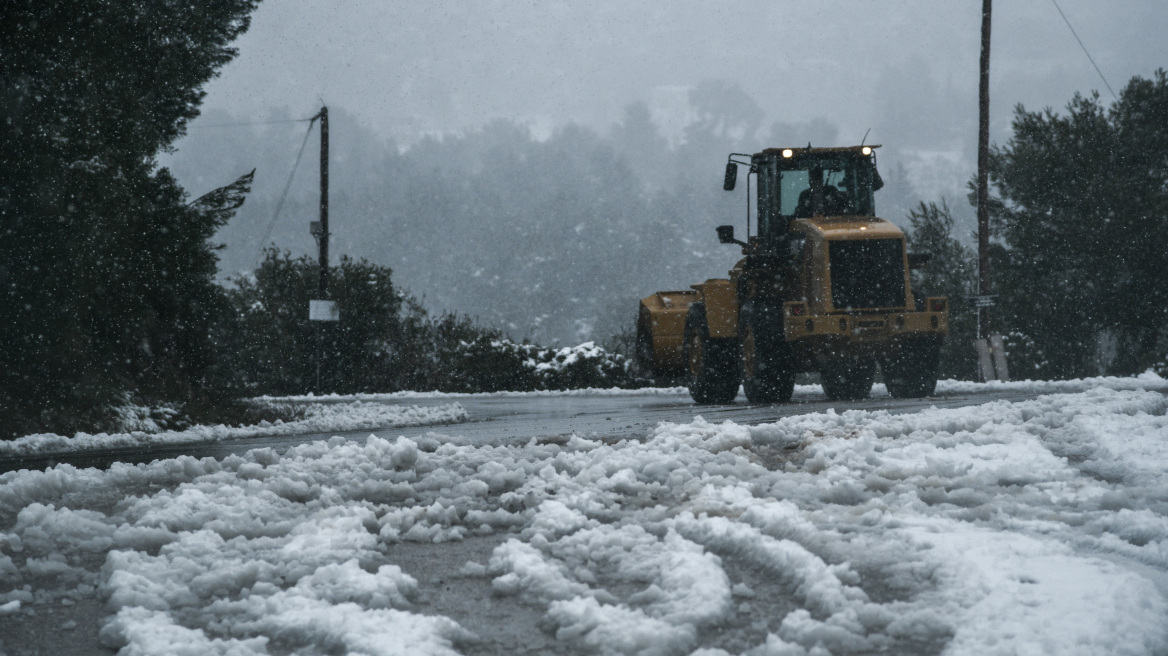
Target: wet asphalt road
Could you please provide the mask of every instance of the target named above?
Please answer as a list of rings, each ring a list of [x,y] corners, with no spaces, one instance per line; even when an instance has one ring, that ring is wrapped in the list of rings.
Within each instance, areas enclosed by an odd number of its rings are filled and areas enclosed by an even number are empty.
[[[435,405],[459,402],[468,413],[469,421],[459,424],[266,437],[255,437],[206,443],[162,444],[147,447],[96,449],[14,458],[0,458],[0,472],[24,469],[44,469],[64,462],[77,467],[108,467],[115,462],[144,463],[186,455],[199,458],[208,457],[220,458],[258,448],[272,448],[280,453],[296,445],[338,436],[362,440],[371,434],[392,439],[401,435],[412,437],[434,433],[472,444],[522,443],[534,438],[577,435],[590,438],[612,440],[645,438],[659,422],[690,422],[698,415],[712,422],[732,421],[742,424],[768,423],[787,416],[826,411],[829,407],[839,411],[854,409],[885,410],[894,413],[912,413],[930,407],[957,407],[977,405],[1001,399],[1015,401],[1039,396],[1028,392],[989,392],[936,396],[923,399],[897,400],[886,396],[851,402],[830,402],[821,394],[798,395],[791,404],[749,405],[741,395],[735,405],[696,406],[687,394],[650,394],[534,396],[467,395],[425,399],[396,400],[389,403],[405,405]]]

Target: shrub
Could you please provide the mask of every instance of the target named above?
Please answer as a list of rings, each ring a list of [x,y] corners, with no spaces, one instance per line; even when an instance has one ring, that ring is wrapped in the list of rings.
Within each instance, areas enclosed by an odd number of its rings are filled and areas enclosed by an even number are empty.
[[[226,295],[231,309],[217,327],[216,338],[221,355],[213,370],[220,388],[238,396],[302,394],[310,391],[346,393],[415,390],[461,392],[526,391],[633,385],[628,360],[591,342],[574,347],[551,349],[510,340],[501,331],[480,326],[468,317],[449,313],[431,318],[416,300],[394,287],[391,268],[345,258],[330,270],[329,288],[340,309],[339,322],[309,322],[308,303],[317,290],[318,268],[314,260],[269,250],[254,276],[238,279]],[[317,368],[318,351],[320,355],[319,382]]]

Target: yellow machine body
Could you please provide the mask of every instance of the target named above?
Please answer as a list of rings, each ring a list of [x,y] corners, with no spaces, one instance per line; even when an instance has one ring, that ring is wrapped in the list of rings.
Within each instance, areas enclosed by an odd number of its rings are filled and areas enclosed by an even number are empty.
[[[792,348],[797,371],[818,371],[832,358],[882,358],[914,338],[942,338],[949,330],[948,302],[944,297],[915,298],[910,281],[910,258],[905,246],[905,233],[894,224],[873,216],[851,214],[817,215],[787,221],[781,227],[782,251],[764,251],[762,241],[739,242],[745,256],[730,271],[727,279],[712,279],[692,286],[691,290],[657,292],[641,300],[638,321],[638,356],[658,375],[683,374],[688,363],[684,351],[687,315],[695,304],[703,305],[705,328],[710,339],[739,339],[740,310],[747,301],[771,301],[782,305],[782,337]],[[865,255],[872,263],[872,271],[864,270],[864,258],[845,260],[848,249],[860,253],[881,251],[883,259]],[[848,149],[797,149],[801,152],[818,153],[841,151],[858,154],[859,147]],[[780,149],[770,149],[753,157],[776,157]],[[868,298],[880,300],[865,306]],[[833,281],[833,261],[837,269]]]

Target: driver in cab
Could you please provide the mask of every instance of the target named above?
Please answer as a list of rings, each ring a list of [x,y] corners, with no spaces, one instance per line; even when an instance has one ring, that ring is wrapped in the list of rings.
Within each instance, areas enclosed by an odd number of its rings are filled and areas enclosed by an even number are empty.
[[[814,216],[831,216],[845,213],[848,205],[846,195],[833,185],[823,183],[823,170],[820,166],[809,170],[809,187],[800,193],[794,214],[795,218],[808,218]]]

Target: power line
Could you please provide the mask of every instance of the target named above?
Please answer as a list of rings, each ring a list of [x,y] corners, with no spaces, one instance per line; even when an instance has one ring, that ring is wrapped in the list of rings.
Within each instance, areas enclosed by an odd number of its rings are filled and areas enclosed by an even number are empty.
[[[309,121],[309,126],[281,196],[278,202],[273,215],[261,240],[255,257],[253,263],[253,269],[258,268],[260,256],[269,237],[287,196],[292,182],[310,135],[313,124],[320,116],[319,114],[309,119],[305,119]]]
[[[1056,0],[1051,0],[1078,43],[1084,52],[1106,87],[1113,97],[1113,99],[1118,100],[1117,96],[1109,84],[1098,66],[1085,45],[1078,35],[1065,14],[1058,4]]]
[[[293,119],[251,122],[244,122],[188,126],[189,129],[220,128],[225,127],[248,126],[265,125],[295,123],[310,122],[314,121],[316,117],[302,119]]]

